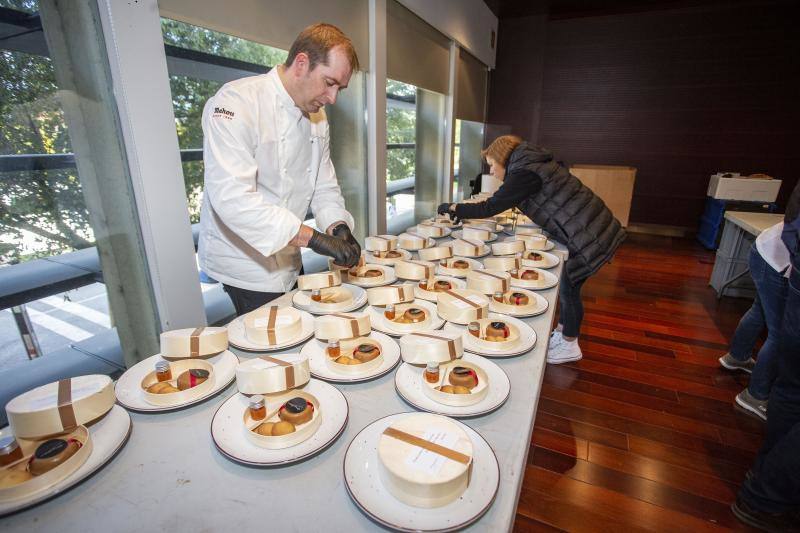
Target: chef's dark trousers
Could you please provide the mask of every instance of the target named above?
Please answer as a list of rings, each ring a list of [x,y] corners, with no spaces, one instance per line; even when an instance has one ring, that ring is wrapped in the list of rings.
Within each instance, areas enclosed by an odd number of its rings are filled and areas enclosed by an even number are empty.
[[[223,284],[223,288],[230,298],[236,311],[237,316],[241,316],[262,306],[283,295],[285,293],[275,292],[259,292]],[[298,275],[303,275],[304,271],[302,267]],[[296,282],[293,289],[297,288]]]

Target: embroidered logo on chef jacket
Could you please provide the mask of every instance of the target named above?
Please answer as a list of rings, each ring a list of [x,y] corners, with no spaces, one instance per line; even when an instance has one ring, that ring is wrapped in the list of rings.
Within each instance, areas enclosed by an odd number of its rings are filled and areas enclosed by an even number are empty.
[[[214,111],[211,118],[224,118],[230,120],[234,119],[234,112],[227,110],[223,107],[214,107]]]

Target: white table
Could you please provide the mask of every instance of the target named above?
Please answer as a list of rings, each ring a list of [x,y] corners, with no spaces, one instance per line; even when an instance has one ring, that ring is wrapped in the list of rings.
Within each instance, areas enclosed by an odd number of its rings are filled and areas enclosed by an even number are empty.
[[[348,400],[350,411],[346,430],[330,448],[302,463],[279,468],[263,469],[247,467],[228,460],[215,448],[210,433],[210,422],[217,408],[236,391],[235,383],[208,401],[180,411],[160,414],[132,413],[133,429],[129,442],[113,460],[91,478],[61,496],[0,521],[4,532],[92,532],[165,531],[176,532],[223,531],[241,532],[256,531],[373,531],[380,528],[357,509],[350,499],[343,482],[342,463],[348,444],[360,430],[378,418],[395,413],[413,411],[395,392],[394,371],[373,381],[359,384],[336,384]],[[526,320],[539,336],[535,347],[525,355],[507,359],[494,359],[510,377],[511,393],[505,405],[487,416],[461,420],[481,434],[491,444],[499,461],[501,479],[496,499],[486,514],[468,529],[479,531],[503,531],[512,529],[525,468],[544,369],[550,328],[556,306],[558,287],[539,292],[550,302],[546,313]],[[550,271],[560,276],[564,262]],[[235,351],[243,359],[257,355]],[[290,304],[290,295],[284,295],[281,302]]]
[[[755,293],[752,281],[749,277],[748,258],[750,250],[757,236],[763,231],[783,220],[784,214],[761,213],[729,211],[724,214],[725,222],[710,281],[710,285],[716,290],[718,298],[724,295],[748,297],[753,297]]]

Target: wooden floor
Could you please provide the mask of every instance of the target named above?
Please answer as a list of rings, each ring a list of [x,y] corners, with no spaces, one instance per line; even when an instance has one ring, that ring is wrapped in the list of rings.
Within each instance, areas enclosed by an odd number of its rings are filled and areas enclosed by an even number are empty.
[[[727,297],[718,303],[708,283],[715,255],[693,241],[631,234],[612,261],[586,283],[582,292],[586,310],[580,341],[584,356],[581,361],[556,366],[547,365],[515,525],[516,531],[570,530],[603,531],[744,529],[728,509],[761,441],[762,424],[733,407],[733,398],[747,384],[747,376],[722,370],[717,364],[740,318],[751,302]]]

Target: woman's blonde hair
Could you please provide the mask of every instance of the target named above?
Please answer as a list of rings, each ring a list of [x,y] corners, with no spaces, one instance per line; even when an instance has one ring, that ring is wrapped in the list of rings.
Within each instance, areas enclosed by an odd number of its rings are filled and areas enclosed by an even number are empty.
[[[497,163],[504,167],[506,167],[509,158],[514,149],[524,141],[521,138],[515,135],[505,135],[499,137],[492,142],[486,149],[481,151],[481,156],[485,158],[490,157]]]

